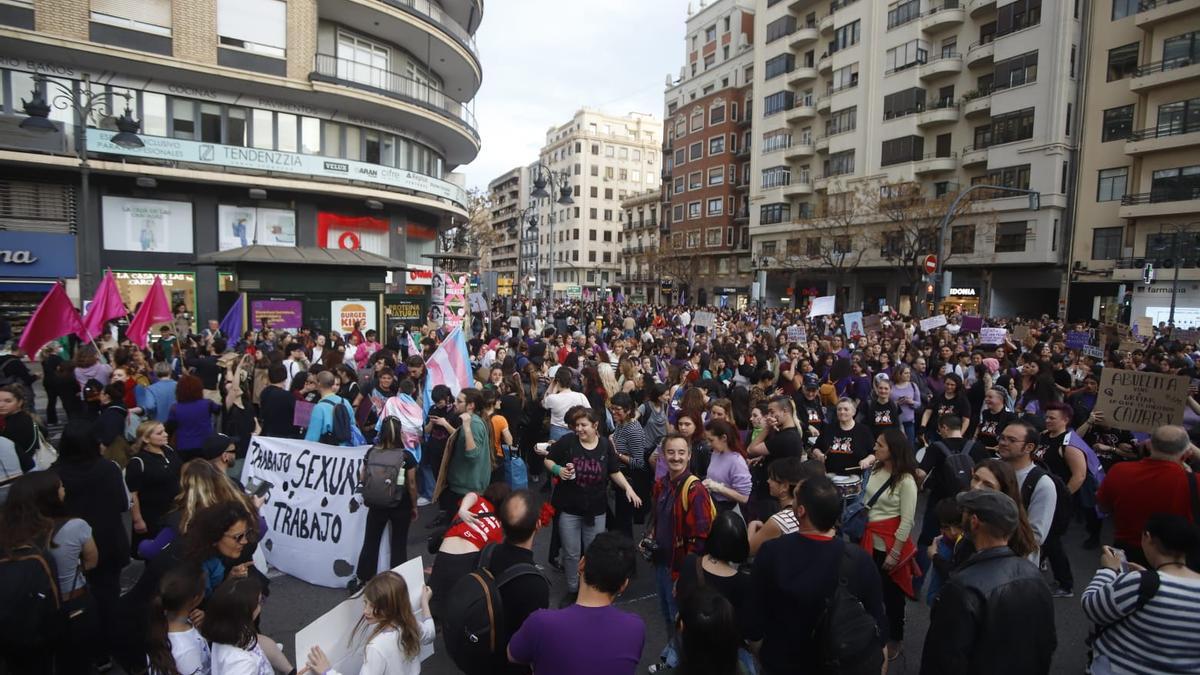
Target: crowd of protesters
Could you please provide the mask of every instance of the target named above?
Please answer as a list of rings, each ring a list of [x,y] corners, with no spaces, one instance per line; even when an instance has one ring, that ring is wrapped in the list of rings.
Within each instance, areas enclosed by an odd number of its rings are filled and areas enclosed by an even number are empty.
[[[1101,372],[1113,368],[1192,376],[1200,375],[1200,351],[1160,330],[1136,340],[1117,328],[1039,319],[985,319],[983,325],[1008,329],[1003,343],[985,345],[958,313],[929,331],[913,318],[886,311],[848,330],[835,315],[810,318],[801,310],[746,310],[523,300],[466,321],[474,383],[463,389],[427,382],[425,364],[450,331],[445,326],[404,327],[382,338],[376,331],[258,330],[224,336],[215,321],[194,334],[187,320],[162,329],[147,351],[114,336],[93,344],[58,340],[37,353],[0,360],[0,467],[0,599],[0,645],[7,672],[87,673],[118,662],[129,674],[336,672],[320,647],[290,663],[281,647],[258,629],[270,582],[251,560],[267,528],[260,497],[236,480],[253,434],[371,447],[370,453],[396,453],[398,493],[390,505],[371,507],[352,590],[365,598],[363,673],[419,673],[421,648],[441,633],[463,673],[876,673],[905,656],[906,604],[917,599],[933,606],[922,653],[906,656],[925,673],[1049,673],[1057,646],[1055,603],[1078,595],[1095,630],[1089,646],[1093,673],[1200,673],[1200,532],[1199,451],[1200,405],[1193,385],[1180,423],[1137,434],[1115,427],[1096,408]],[[460,583],[483,570],[496,585],[502,628],[483,667],[453,649],[461,624]],[[392,563],[407,560],[409,528],[423,508],[436,511],[429,586],[409,589],[399,575],[375,569],[384,530],[390,525]],[[643,620],[613,605],[640,566],[653,578],[667,641],[648,645]],[[1078,583],[1063,544],[1071,529],[1080,529],[1101,566],[1090,581]],[[31,359],[39,360],[47,407],[35,413]],[[134,588],[122,595],[119,577],[133,558],[144,562]],[[546,568],[535,565],[533,541],[542,528],[550,531]],[[352,439],[337,437],[338,407],[354,422]],[[60,404],[67,422],[50,449],[45,424],[57,424]],[[550,578],[561,572],[566,591],[552,600]],[[55,612],[37,598],[53,595]]]

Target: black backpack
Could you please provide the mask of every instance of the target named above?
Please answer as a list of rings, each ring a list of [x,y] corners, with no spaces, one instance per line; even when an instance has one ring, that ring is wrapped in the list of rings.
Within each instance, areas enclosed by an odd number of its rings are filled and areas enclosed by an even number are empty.
[[[60,642],[67,626],[62,611],[55,566],[52,558],[43,550],[33,546],[21,546],[8,551],[0,559],[0,653],[24,652],[44,649]]]
[[[350,443],[352,438],[351,428],[353,421],[345,406],[328,399],[324,399],[318,404],[327,404],[333,407],[331,427],[329,431],[322,434],[319,439],[319,443],[330,445],[341,445]]]
[[[1070,524],[1072,509],[1072,496],[1062,479],[1052,472],[1046,470],[1040,466],[1034,465],[1021,487],[1022,500],[1027,511],[1028,510],[1037,484],[1041,476],[1047,476],[1053,483],[1056,494],[1056,502],[1049,535],[1056,535],[1064,533]]]
[[[842,549],[836,583],[813,630],[812,639],[817,652],[817,668],[814,672],[824,675],[877,675],[882,670],[884,638],[873,616],[849,589],[849,580],[854,562],[851,545],[841,542]]]
[[[511,633],[506,625],[501,590],[508,583],[521,576],[532,575],[545,579],[535,565],[528,563],[519,563],[510,567],[496,578],[488,567],[496,544],[489,544],[481,551],[476,570],[458,581],[452,587],[443,616],[443,636],[447,651],[460,671],[467,675],[492,673],[497,671],[497,663],[507,663],[505,652]]]
[[[944,490],[951,496],[956,495],[960,492],[970,489],[975,463],[970,453],[975,444],[975,440],[967,440],[964,445],[957,453],[952,451],[944,442],[939,440],[932,445],[944,454],[945,458],[938,479]]]
[[[407,450],[400,448],[372,448],[366,456],[364,464],[365,477],[362,492],[364,504],[370,508],[392,508],[400,505],[406,492],[404,467]]]

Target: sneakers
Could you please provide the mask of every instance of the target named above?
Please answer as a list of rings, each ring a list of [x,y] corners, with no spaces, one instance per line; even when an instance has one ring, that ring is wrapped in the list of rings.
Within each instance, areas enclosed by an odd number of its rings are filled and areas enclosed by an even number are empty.
[[[416,504],[417,507],[422,507],[427,506],[433,502],[425,497],[418,497]]]
[[[1070,589],[1060,587],[1052,590],[1052,597],[1057,598],[1073,598],[1074,595],[1072,590]]]

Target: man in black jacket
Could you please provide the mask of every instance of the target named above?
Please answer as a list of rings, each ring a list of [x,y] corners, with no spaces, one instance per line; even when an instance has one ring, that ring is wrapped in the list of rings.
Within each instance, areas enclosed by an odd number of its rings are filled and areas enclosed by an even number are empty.
[[[497,580],[509,569],[518,564],[525,564],[530,572],[516,577],[500,589],[504,615],[504,630],[503,643],[496,646],[497,662],[495,672],[526,675],[531,672],[528,665],[511,663],[507,658],[507,644],[509,639],[535,610],[549,608],[549,581],[536,570],[533,561],[533,539],[539,527],[540,509],[527,489],[512,492],[503,502],[498,511],[505,540],[493,549],[487,567]]]
[[[922,656],[920,675],[933,675],[969,673],[980,675],[1019,673],[1027,675],[1041,675],[1049,672],[1056,643],[1054,607],[1049,588],[1035,565],[1015,554],[1006,544],[1019,523],[1016,503],[1004,493],[988,490],[973,490],[958,494],[957,500],[964,512],[964,528],[969,529],[976,551],[949,579],[934,604]],[[1014,632],[1014,626],[1020,626],[1020,638]]]

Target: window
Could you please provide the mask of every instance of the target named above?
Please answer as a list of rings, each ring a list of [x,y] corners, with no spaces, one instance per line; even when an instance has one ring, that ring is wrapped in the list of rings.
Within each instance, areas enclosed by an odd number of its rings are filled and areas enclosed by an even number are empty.
[[[598,217],[598,208],[593,207],[589,209],[589,218],[595,221]]]
[[[711,248],[716,247],[720,247],[722,243],[722,228],[718,227],[714,228],[707,228],[705,235],[706,239],[705,246]]]
[[[673,194],[682,194],[685,190],[685,178],[681,176],[674,178],[673,183]]]
[[[701,202],[699,201],[688,202],[687,209],[688,207],[688,219],[697,219],[701,217]]]
[[[676,166],[680,166],[686,163],[687,160],[686,155],[686,150],[681,148],[681,149],[675,151],[673,165]]]
[[[839,134],[855,130],[856,126],[856,106],[852,106],[841,110],[835,111],[831,114],[831,118],[826,124],[826,135],[832,135]]]
[[[1105,110],[1103,114],[1102,135],[1102,142],[1105,142],[1127,138],[1132,132],[1134,105],[1129,105]]]
[[[591,186],[589,192],[591,198],[598,198],[599,194],[599,188],[596,186]]]
[[[761,151],[767,153],[776,151],[790,147],[792,142],[792,133],[788,130],[777,130],[770,132],[764,133]]]
[[[974,253],[975,237],[975,224],[966,224],[964,225],[956,225],[951,228],[951,254],[969,254]]]
[[[1039,24],[1042,0],[1015,0],[1015,1],[997,8],[997,28],[996,35],[999,37]]]
[[[711,198],[707,200],[707,215],[711,217],[714,216],[718,216],[722,215],[724,204],[723,198],[719,197],[715,198]]]
[[[708,170],[708,185],[713,186],[725,184],[724,183],[725,170],[723,166],[713,168]]]
[[[762,170],[762,188],[767,189],[776,188],[786,186],[790,184],[790,170],[786,165],[768,168]]]
[[[1200,130],[1200,98],[1162,104],[1158,108],[1156,127],[1160,134],[1167,133],[1173,134],[1184,133]]]
[[[860,20],[856,20],[852,22],[836,29],[832,40],[828,46],[828,53],[831,54],[857,44],[860,38]]]
[[[760,224],[766,225],[773,224],[777,224],[790,221],[790,205],[785,203],[776,203],[764,205],[760,207]],[[766,255],[765,242],[764,247],[763,254]]]
[[[692,230],[685,233],[686,239],[686,244],[687,248],[696,248],[700,246],[701,235],[699,230]]]
[[[1200,54],[1200,32],[1191,32],[1164,40],[1162,61],[1164,69],[1171,69],[1191,65],[1196,62],[1197,58]]]
[[[1138,9],[1139,0],[1112,0],[1112,4],[1111,19],[1114,21],[1136,14]]]
[[[598,231],[594,229],[589,229],[588,234],[589,234],[588,241],[597,241],[598,237]]]
[[[689,173],[688,178],[689,190],[699,190],[703,185],[703,172],[699,171]]]
[[[796,29],[797,21],[795,16],[787,15],[768,24],[766,28],[766,43],[770,43],[793,33]]]
[[[810,258],[816,258],[821,256],[821,239],[818,237],[809,237],[804,240],[805,244],[805,255]]]
[[[605,145],[604,150],[604,156],[608,158],[615,158],[615,153],[616,149],[615,146],[609,145]]]
[[[928,58],[928,43],[922,40],[913,40],[888,50],[885,54],[885,72],[889,73],[899,71],[926,62]]]
[[[604,199],[609,200],[613,199],[613,188],[605,188],[604,193]]]
[[[196,114],[195,109],[196,105],[194,101],[183,99],[172,99],[170,103],[172,112],[172,137],[179,139],[193,140],[196,136]],[[267,117],[267,125],[270,126],[270,113],[265,111],[255,111],[256,113],[263,112]],[[272,145],[262,147],[273,149],[273,138]]]
[[[888,29],[896,27],[917,19],[920,15],[920,0],[907,0],[891,7],[888,12],[887,17],[887,25]]]
[[[1033,51],[996,63],[993,71],[994,77],[992,84],[993,90],[1018,86],[1037,81],[1038,51]]]
[[[134,3],[122,0],[91,0],[91,21],[112,25],[124,28],[169,36],[171,32],[171,0],[140,0]]]
[[[604,209],[604,221],[613,221],[613,209]]]
[[[924,110],[925,106],[926,91],[922,88],[911,88],[884,96],[884,119],[887,120],[905,116]]]
[[[789,52],[767,60],[765,64],[765,79],[769,80],[792,71],[795,65],[795,55]]]
[[[972,185],[980,184],[1029,189],[1030,165],[1026,164],[994,169],[983,175],[972,179]],[[1006,197],[1011,195],[1007,193],[995,193],[992,197]]]
[[[595,263],[597,260],[596,253],[595,249],[588,252],[588,262]]]
[[[881,166],[887,166],[921,159],[923,155],[923,144],[924,138],[920,136],[907,136],[883,141],[881,151]]]
[[[690,145],[688,154],[690,161],[695,161],[701,159],[703,156],[703,142],[697,142]]]
[[[1189,166],[1157,170],[1152,173],[1151,194],[1151,202],[1172,201],[1186,199],[1195,199],[1200,196],[1200,165]]]
[[[221,46],[235,47],[277,58],[284,58],[286,54],[286,4],[279,0],[217,0],[217,32]],[[339,53],[341,50],[341,41],[339,35]],[[356,56],[354,62],[362,63]]]
[[[709,124],[711,125],[718,124],[725,121],[726,115],[726,107],[723,103],[710,108],[709,113]],[[634,160],[640,160],[640,152],[636,150]]]
[[[705,43],[715,41],[716,37],[716,26],[715,25],[708,27],[705,31]]]
[[[764,116],[768,116],[791,109],[794,101],[794,93],[790,91],[783,91],[764,97]]]
[[[1126,194],[1128,175],[1128,167],[1120,167],[1111,169],[1099,170],[1098,175],[1097,202],[1120,200]]]
[[[1123,226],[1097,228],[1093,229],[1093,238],[1091,259],[1096,260],[1114,260],[1120,257],[1123,241]]]
[[[672,222],[682,222],[684,219],[684,205],[680,204],[678,205],[673,205],[671,214]]]
[[[703,110],[695,110],[690,118],[689,131],[694,132],[704,129],[704,114]]]
[[[1033,136],[1034,116],[1034,108],[1028,108],[1001,115],[997,115],[992,118],[992,145],[1028,139]]]
[[[824,172],[826,177],[848,174],[854,172],[854,149],[831,154],[824,164]]]
[[[858,62],[833,70],[831,84],[829,89],[830,93],[834,93],[857,86],[859,73]]]
[[[1018,221],[1014,222],[1001,222],[996,225],[995,252],[1024,252],[1026,248],[1026,237],[1027,225],[1025,221]]]

